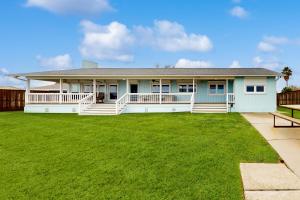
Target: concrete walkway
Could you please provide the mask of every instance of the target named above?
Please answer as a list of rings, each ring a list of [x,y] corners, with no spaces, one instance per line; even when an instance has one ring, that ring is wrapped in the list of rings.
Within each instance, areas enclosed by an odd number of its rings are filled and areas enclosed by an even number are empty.
[[[241,163],[240,167],[244,190],[245,200],[300,200],[300,179],[283,164],[278,163],[278,164],[251,163],[250,163]]]
[[[271,145],[275,149],[286,164],[291,170],[293,172],[300,178],[300,128],[273,128],[273,116],[267,113],[245,113],[247,114],[242,114],[262,135]],[[279,125],[290,125],[290,123],[282,119],[276,118],[276,123]]]

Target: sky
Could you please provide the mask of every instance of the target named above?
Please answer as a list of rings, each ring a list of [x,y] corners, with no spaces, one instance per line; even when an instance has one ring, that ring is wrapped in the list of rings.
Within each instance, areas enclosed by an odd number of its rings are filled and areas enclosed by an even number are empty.
[[[169,65],[181,68],[196,67],[263,67],[280,72],[284,66],[288,66],[294,71],[289,84],[300,86],[300,72],[300,25],[300,1],[288,0],[193,0],[186,1],[178,0],[168,1],[154,0],[148,1],[132,0],[11,0],[1,2],[0,23],[1,27],[0,36],[0,85],[24,86],[23,82],[5,75],[13,73],[80,68],[82,60],[89,60],[97,62],[101,67],[162,67]],[[284,80],[278,80],[278,90],[284,86]]]

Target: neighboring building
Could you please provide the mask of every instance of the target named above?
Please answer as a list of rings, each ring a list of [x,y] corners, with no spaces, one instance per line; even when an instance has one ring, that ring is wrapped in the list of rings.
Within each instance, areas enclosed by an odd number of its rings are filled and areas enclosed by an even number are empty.
[[[23,89],[12,86],[0,86],[0,90],[25,90]]]
[[[25,77],[27,80],[27,90],[25,112],[34,112],[94,114],[109,114],[132,113],[157,112],[257,112],[272,112],[276,110],[276,81],[280,74],[270,70],[262,68],[152,68],[92,68],[90,69],[78,69],[42,72],[19,74],[15,74],[14,77]],[[59,87],[59,93],[31,93],[30,84],[30,80],[34,80],[53,81],[58,83]],[[64,83],[69,85],[68,93],[63,93]]]
[[[60,93],[60,84],[58,83],[54,83],[56,84],[51,84],[49,85],[36,87],[30,88],[31,92],[44,93],[42,92],[47,93]],[[63,93],[68,93],[69,91],[69,84],[65,83],[63,83],[63,89],[62,87]]]

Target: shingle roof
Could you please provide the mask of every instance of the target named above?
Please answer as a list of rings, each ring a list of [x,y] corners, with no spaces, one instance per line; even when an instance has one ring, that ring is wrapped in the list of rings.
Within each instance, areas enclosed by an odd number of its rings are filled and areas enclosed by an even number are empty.
[[[36,72],[30,73],[18,74],[14,74],[14,76],[23,76],[27,77],[44,76],[100,76],[98,77],[105,76],[279,76],[280,74],[274,71],[263,68],[83,68],[79,69],[64,70],[52,71]]]

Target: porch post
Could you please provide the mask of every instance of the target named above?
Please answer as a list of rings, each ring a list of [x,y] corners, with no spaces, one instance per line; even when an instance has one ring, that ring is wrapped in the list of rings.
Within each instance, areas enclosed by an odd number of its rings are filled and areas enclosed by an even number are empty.
[[[60,82],[59,87],[59,94],[60,92],[59,97],[59,102],[61,105],[62,101],[62,96],[63,90],[62,92],[63,88],[63,83],[62,79],[59,79]]]
[[[26,105],[29,101],[30,86],[30,79],[27,78],[26,83],[26,90],[25,99],[25,103]]]
[[[226,79],[226,92],[225,90],[226,98],[226,107],[227,113],[229,111],[229,107],[228,100],[229,102],[228,95],[228,79]]]
[[[94,94],[93,102],[95,105],[96,101],[96,79],[93,79],[93,96]]]
[[[160,98],[159,100],[161,101],[159,101],[161,105],[162,101],[162,79],[160,79],[160,96],[159,94]]]
[[[193,85],[192,90],[193,88],[193,94],[192,92],[193,96],[193,102],[195,98],[195,79],[193,77]]]
[[[126,92],[128,95],[129,91],[129,79],[126,79]]]

